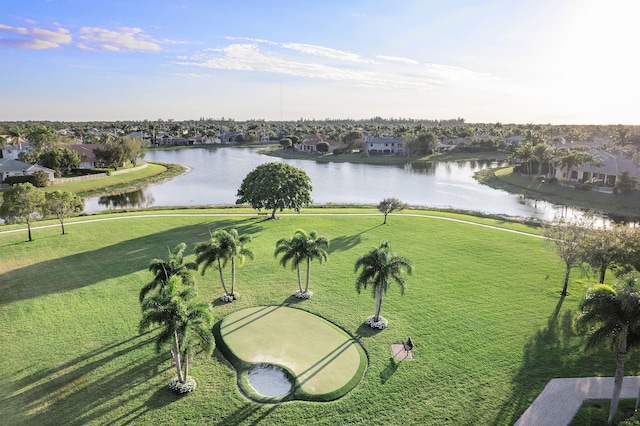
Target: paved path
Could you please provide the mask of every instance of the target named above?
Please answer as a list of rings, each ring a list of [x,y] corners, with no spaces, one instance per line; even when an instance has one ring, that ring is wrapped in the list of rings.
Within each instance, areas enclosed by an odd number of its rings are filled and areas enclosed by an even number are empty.
[[[558,378],[550,380],[541,393],[513,426],[565,426],[569,424],[584,401],[590,399],[612,399],[614,377],[588,377],[586,378]],[[622,384],[621,398],[637,398],[640,385],[640,376],[625,376]]]

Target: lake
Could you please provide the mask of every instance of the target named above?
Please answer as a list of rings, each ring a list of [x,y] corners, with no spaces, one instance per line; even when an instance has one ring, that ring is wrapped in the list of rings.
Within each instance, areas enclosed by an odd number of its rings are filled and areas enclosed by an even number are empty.
[[[318,163],[312,160],[291,160],[260,155],[257,148],[219,147],[201,147],[186,149],[149,151],[144,159],[148,161],[179,164],[189,168],[189,172],[174,179],[133,192],[112,196],[85,199],[85,213],[93,213],[109,209],[132,208],[143,208],[157,206],[218,206],[235,204],[237,190],[245,176],[258,165],[273,161],[282,161],[304,170],[310,178],[313,186],[312,195],[314,204],[378,204],[383,198],[395,197],[410,205],[424,207],[460,209],[491,214],[537,218],[543,220],[552,220],[557,212],[566,208],[548,203],[528,199],[480,184],[472,177],[475,172],[488,167],[496,167],[498,163],[473,161],[451,162],[437,162],[422,164],[417,168],[410,165],[400,166],[386,166],[346,163]]]

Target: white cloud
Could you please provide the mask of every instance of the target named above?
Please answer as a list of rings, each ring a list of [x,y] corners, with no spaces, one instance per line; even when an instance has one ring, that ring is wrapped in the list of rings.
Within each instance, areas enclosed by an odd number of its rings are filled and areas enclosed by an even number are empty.
[[[372,70],[351,69],[347,67],[336,67],[320,63],[287,59],[277,55],[272,52],[262,53],[256,44],[233,44],[223,49],[208,49],[208,53],[202,53],[194,56],[191,61],[176,63],[187,66],[198,66],[211,69],[234,70],[252,72],[263,72],[276,73],[312,79],[319,79],[350,82],[365,87],[380,87],[412,89],[425,89],[439,84],[439,82],[427,76],[403,76]]]
[[[45,49],[60,48],[67,44],[71,43],[72,38],[68,30],[64,28],[49,29],[37,27],[17,27],[0,24],[0,45],[6,45],[22,49],[29,49],[40,50]]]
[[[415,65],[419,64],[419,61],[407,58],[395,56],[377,55],[375,56],[379,59],[380,59],[393,62],[399,62],[404,63],[410,65]]]
[[[225,39],[232,41],[248,41],[254,43],[260,43],[274,45],[278,45],[278,43],[271,41],[263,39],[244,37],[243,37],[226,36]]]
[[[140,28],[134,28],[124,27],[120,28],[116,31],[95,27],[81,27],[78,32],[78,38],[82,40],[80,48],[87,48],[96,50],[119,51],[161,51],[161,46],[144,33]]]
[[[326,57],[339,60],[363,63],[376,63],[376,61],[364,58],[360,55],[353,53],[320,46],[296,43],[284,43],[280,45],[284,48],[295,50],[307,54]]]

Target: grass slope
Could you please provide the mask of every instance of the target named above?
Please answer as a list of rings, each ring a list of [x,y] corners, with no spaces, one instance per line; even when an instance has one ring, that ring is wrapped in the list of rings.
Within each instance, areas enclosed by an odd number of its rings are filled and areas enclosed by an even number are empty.
[[[26,243],[26,231],[0,234],[0,345],[4,349],[0,372],[3,388],[0,398],[0,419],[11,425],[53,424],[57,425],[104,424],[373,424],[513,424],[551,378],[614,374],[614,356],[608,352],[580,353],[582,338],[574,336],[569,324],[588,280],[575,273],[569,287],[570,297],[559,299],[564,267],[541,239],[450,220],[394,214],[383,227],[381,215],[324,215],[332,210],[320,209],[321,214],[284,216],[271,222],[255,216],[231,216],[232,210],[221,210],[223,216],[149,216],[69,225],[63,237],[58,226],[34,230],[34,242]],[[235,372],[216,349],[212,357],[195,359],[191,372],[200,385],[194,394],[178,399],[167,392],[166,385],[173,376],[168,349],[157,355],[152,346],[153,332],[140,336],[137,331],[140,309],[137,299],[139,289],[152,278],[146,268],[153,257],[167,258],[167,249],[186,241],[190,261],[194,243],[208,239],[210,230],[237,228],[254,236],[250,246],[256,257],[238,271],[239,302],[214,305],[216,321],[242,308],[283,304],[296,288],[295,272],[280,267],[273,255],[275,242],[300,228],[317,231],[331,240],[329,261],[321,265],[312,262],[311,286],[315,297],[300,304],[304,309],[321,316],[359,337],[369,355],[370,367],[363,381],[345,397],[329,403],[292,402],[266,406],[249,401],[238,391]],[[374,334],[362,321],[374,312],[374,300],[369,293],[356,294],[353,267],[356,258],[388,238],[396,251],[414,262],[415,272],[409,279],[405,297],[392,287],[382,303],[382,313],[391,323],[387,330]],[[198,276],[200,295],[206,300],[216,300],[222,293],[216,271],[208,271],[204,277]],[[393,361],[389,346],[410,336],[418,347],[412,362]],[[629,357],[627,374],[634,374],[639,358],[634,354]],[[466,216],[468,220],[501,226],[502,222]]]

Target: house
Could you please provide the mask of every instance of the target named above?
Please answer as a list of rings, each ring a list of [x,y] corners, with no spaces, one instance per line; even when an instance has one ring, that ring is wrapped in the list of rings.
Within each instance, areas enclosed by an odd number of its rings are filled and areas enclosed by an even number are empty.
[[[364,151],[367,156],[372,155],[395,155],[404,154],[404,142],[400,139],[393,137],[386,136],[382,137],[376,137],[367,139],[363,144]]]
[[[19,161],[15,159],[7,158],[0,158],[0,182],[3,182],[8,176],[31,175],[38,171],[43,171],[48,175],[50,183],[54,181],[55,174],[54,170],[48,168]]]
[[[16,159],[17,160],[21,152],[27,152],[31,151],[31,147],[28,141],[18,143],[14,145],[7,145],[2,148],[2,158]]]
[[[231,131],[229,132],[224,133],[221,139],[223,144],[234,143],[238,141],[236,140],[239,136],[243,136],[241,137],[244,138],[245,134],[244,132]]]
[[[78,167],[80,168],[89,169],[97,168],[102,166],[102,164],[98,163],[95,155],[94,150],[103,149],[108,146],[105,144],[77,144],[75,145],[69,145],[68,148],[75,151],[79,153],[81,158],[81,162]]]
[[[520,147],[526,140],[526,138],[522,136],[518,135],[508,137],[504,139],[505,144],[509,145],[513,145],[517,147]]]
[[[568,171],[567,167],[561,168],[560,157],[554,158],[554,166],[552,170],[553,175],[559,180],[570,181],[574,181],[582,183],[595,179],[601,181],[603,186],[613,187],[617,179],[622,173],[627,172],[629,176],[640,180],[640,167],[629,159],[600,150],[594,149],[590,149],[586,153],[599,160],[595,165],[589,162],[583,165],[577,166]]]
[[[441,154],[449,153],[456,149],[458,145],[442,143],[444,142],[438,140],[436,147],[436,153]]]
[[[221,143],[221,141],[217,136],[197,135],[189,138],[188,139],[188,143],[192,145],[200,145],[213,144],[217,144]]]
[[[342,148],[346,148],[348,144],[332,140],[326,135],[319,133],[315,134],[305,135],[304,139],[297,150],[307,153],[317,153],[317,144],[324,142],[329,143],[329,151],[332,152],[337,149]]]

